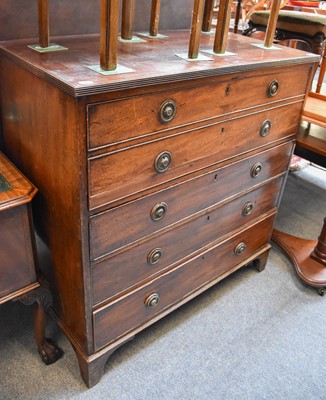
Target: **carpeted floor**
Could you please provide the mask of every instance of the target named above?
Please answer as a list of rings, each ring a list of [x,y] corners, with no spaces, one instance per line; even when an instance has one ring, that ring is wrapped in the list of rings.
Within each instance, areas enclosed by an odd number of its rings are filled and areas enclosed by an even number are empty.
[[[49,325],[49,335],[56,339],[65,352],[64,357],[52,366],[44,366],[36,354],[32,328],[32,309],[17,303],[7,303],[0,307],[0,400],[25,399],[84,399],[129,400],[250,400],[326,400],[326,296],[320,297],[314,289],[304,286],[298,279],[289,261],[274,244],[266,268],[261,274],[250,268],[241,270],[137,336],[134,340],[123,346],[109,358],[102,381],[89,391],[80,378],[76,357],[69,343],[53,322]],[[326,171],[310,166],[302,171],[290,173],[277,221],[278,228],[290,233],[313,239],[317,238],[322,225],[322,219],[326,214]]]

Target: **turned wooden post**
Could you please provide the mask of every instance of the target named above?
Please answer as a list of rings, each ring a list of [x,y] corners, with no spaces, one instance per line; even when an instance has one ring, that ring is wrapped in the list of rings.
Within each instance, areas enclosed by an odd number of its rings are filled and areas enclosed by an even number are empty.
[[[272,47],[277,23],[278,16],[281,0],[273,0],[271,8],[270,14],[266,31],[265,41],[264,45],[266,46],[264,47]]]
[[[311,252],[311,257],[322,264],[326,267],[326,216],[324,219],[324,224],[322,230],[318,239],[318,242],[312,253]]]
[[[324,46],[324,47],[320,64],[320,70],[317,83],[316,89],[316,93],[320,93],[321,91],[322,86],[326,71],[326,46]]]
[[[150,27],[149,32],[151,36],[157,36],[158,32],[159,21],[160,13],[160,0],[152,0],[151,11]]]
[[[226,49],[229,28],[231,15],[232,0],[221,0],[219,6],[218,16],[217,21],[218,21],[215,35],[214,48],[214,52],[220,54],[225,53]]]
[[[214,0],[206,0],[205,3],[203,20],[202,29],[203,32],[210,32],[211,30],[213,16]]]
[[[122,21],[121,34],[121,38],[125,40],[130,40],[132,39],[134,23],[135,5],[135,0],[123,0],[122,5]]]
[[[194,0],[194,4],[192,16],[192,22],[190,38],[188,54],[188,58],[192,59],[196,59],[198,57],[199,49],[200,37],[203,19],[205,0]]]
[[[48,0],[38,0],[38,17],[39,39],[39,46],[43,48],[45,48],[49,47],[49,15],[48,4]]]
[[[242,5],[242,0],[237,0],[236,5],[236,10],[234,22],[234,28],[233,32],[236,33],[238,33],[238,28],[240,17]]]
[[[119,1],[120,0],[101,0],[101,10],[100,33],[100,63],[101,69],[106,70],[115,70],[117,66],[117,56],[118,34]]]

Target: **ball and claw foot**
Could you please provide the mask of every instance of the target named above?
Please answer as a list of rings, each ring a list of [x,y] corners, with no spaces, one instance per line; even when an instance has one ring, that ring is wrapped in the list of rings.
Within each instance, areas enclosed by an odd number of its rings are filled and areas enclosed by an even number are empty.
[[[42,360],[46,365],[50,365],[54,363],[63,356],[64,353],[60,347],[51,339],[45,337],[46,324],[47,320],[47,315],[46,313],[50,308],[52,304],[52,296],[47,286],[46,282],[43,280],[40,282],[41,286],[16,299],[26,305],[30,305],[35,304],[34,319],[34,334],[38,352]]]
[[[42,361],[47,365],[50,365],[54,363],[63,356],[64,353],[62,349],[50,338],[45,338],[43,342],[38,346],[38,352],[40,356]]]

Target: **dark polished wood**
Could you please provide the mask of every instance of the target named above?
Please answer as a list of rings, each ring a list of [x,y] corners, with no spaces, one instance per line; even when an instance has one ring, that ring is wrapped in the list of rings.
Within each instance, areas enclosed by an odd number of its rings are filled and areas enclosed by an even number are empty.
[[[322,232],[318,241],[314,240],[309,240],[290,235],[274,229],[272,237],[273,241],[279,245],[290,258],[300,279],[308,285],[318,288],[318,292],[320,295],[324,295],[324,289],[326,286],[326,259],[325,254],[319,254],[315,252],[321,248],[323,252],[325,249],[325,237],[326,227],[325,229],[326,218],[324,221],[324,226]]]
[[[52,306],[52,296],[42,276],[40,276],[38,280],[40,284],[39,287],[16,298],[14,300],[22,303],[26,305],[34,305],[35,309],[34,314],[34,334],[38,352],[42,360],[46,365],[50,365],[54,363],[64,355],[63,351],[52,339],[45,336],[46,329],[47,315],[50,311],[50,307]]]
[[[326,218],[325,216],[323,227],[319,237],[318,240],[317,244],[311,254],[311,258],[312,258],[316,261],[322,264],[326,267]]]
[[[135,0],[123,0],[122,3],[122,17],[121,34],[121,38],[125,40],[131,40],[133,35],[134,22],[135,12]]]
[[[94,235],[94,246],[92,254],[97,250],[97,262],[92,271],[93,301],[95,305],[126,291],[149,278],[153,278],[174,265],[189,258],[189,254],[195,255],[198,251],[198,242],[201,248],[213,244],[217,238],[224,236],[229,232],[236,230],[240,222],[248,224],[264,213],[268,214],[272,210],[276,210],[278,203],[280,190],[284,180],[280,178],[265,186],[261,187],[226,204],[222,202],[202,211],[197,217],[192,216],[182,225],[178,224],[173,231],[168,229],[162,230],[160,236],[140,243],[144,236],[139,235],[138,240],[129,240],[134,246],[120,255],[106,249],[101,251],[96,241],[100,236],[97,231]],[[153,263],[151,257],[153,249],[161,249],[159,260]],[[128,266],[128,262],[131,258],[138,267],[130,273]],[[252,203],[253,211],[248,215],[244,215],[243,208]],[[179,236],[183,238],[185,244],[181,249],[178,240]],[[105,226],[101,226],[102,232]],[[196,236],[192,234],[198,232]]]
[[[292,143],[285,146],[277,146],[275,150],[260,153],[252,158],[240,161],[225,168],[215,169],[207,174],[174,186],[173,189],[166,189],[152,195],[147,196],[121,207],[112,209],[94,216],[90,219],[91,241],[90,246],[91,258],[95,260],[122,247],[126,239],[129,244],[156,232],[158,223],[160,229],[165,229],[172,224],[176,224],[178,220],[202,213],[216,203],[222,202],[226,196],[232,197],[238,193],[249,190],[253,184],[258,185],[265,181],[279,176],[287,170],[288,158],[294,148]],[[169,207],[169,211],[160,222],[148,220],[148,215],[155,204],[159,203],[161,198]],[[250,174],[250,170],[258,161],[262,166],[262,172],[254,181]],[[123,232],[123,227],[129,223],[133,225],[134,229],[128,232]],[[223,193],[216,193],[215,183],[224,187]],[[111,226],[112,236],[104,236],[107,225]],[[204,189],[206,193],[205,199],[202,199],[201,193]],[[193,200],[190,204],[186,204],[190,195]],[[237,175],[240,179],[235,184],[232,178],[236,179]],[[269,166],[270,161],[275,164]],[[277,150],[280,154],[277,159]],[[137,210],[142,212],[138,215]],[[130,211],[129,215],[126,210]]]
[[[221,0],[220,2],[217,19],[218,21],[215,34],[214,48],[214,52],[220,54],[225,53],[228,39],[228,34],[230,23],[231,16],[232,0]]]
[[[39,43],[40,47],[45,48],[49,46],[49,13],[48,0],[38,0],[38,13],[39,35]]]
[[[158,32],[159,23],[160,15],[161,4],[161,0],[152,0],[151,8],[151,12],[150,25],[149,32],[151,36],[157,36]]]
[[[33,248],[34,244],[32,231],[30,203],[37,191],[37,190],[28,180],[24,178],[2,153],[0,153],[0,251],[0,269],[1,273],[0,286],[0,304],[12,299],[39,286],[36,277],[35,264]]]
[[[117,198],[126,198],[130,193],[139,192],[144,192],[153,186],[170,182],[179,177],[199,169],[231,158],[237,145],[242,147],[243,153],[262,144],[268,145],[285,137],[293,138],[293,132],[296,128],[298,122],[296,118],[303,104],[299,102],[289,106],[271,111],[226,122],[221,126],[215,125],[195,130],[179,136],[178,145],[173,137],[167,137],[158,142],[147,143],[122,150],[118,152],[103,152],[89,159],[89,200],[91,208],[111,203]],[[164,174],[157,174],[156,170],[152,168],[153,160],[161,153],[168,148],[173,158],[171,165]],[[272,124],[273,128],[268,136],[263,139],[258,133],[264,121],[269,118]],[[217,141],[216,132],[222,132],[229,136],[227,142]],[[248,125],[252,127],[252,135],[246,134]],[[206,135],[206,146],[202,145],[202,136]],[[135,176],[131,182],[128,176]],[[143,171],[142,175],[138,171]]]
[[[68,51],[42,55],[27,48],[26,40],[1,43],[0,55],[1,114],[6,152],[39,188],[34,211],[37,230],[49,250],[51,262],[43,262],[40,266],[50,284],[54,297],[54,312],[60,325],[75,349],[83,378],[88,386],[98,383],[107,359],[119,346],[144,329],[238,269],[251,264],[262,270],[266,263],[271,232],[293,147],[293,141],[306,93],[319,57],[286,48],[274,53],[251,45],[257,40],[232,34],[228,37],[228,49],[238,56],[213,57],[208,61],[188,61],[175,56],[188,50],[190,32],[168,31],[169,40],[151,40],[137,44],[119,42],[117,52],[120,63],[134,71],[106,77],[87,68],[98,63],[99,35],[59,38]],[[201,49],[213,49],[214,36],[202,34]],[[277,78],[280,88],[274,96],[269,96],[268,87]]]
[[[25,69],[38,76],[72,96],[83,96],[137,88],[145,88],[149,85],[170,84],[174,82],[184,82],[185,86],[189,80],[198,78],[204,83],[204,78],[213,78],[213,81],[226,74],[248,72],[254,78],[258,67],[265,71],[272,65],[280,68],[280,72],[285,72],[290,78],[290,72],[282,69],[287,63],[287,57],[292,59],[293,66],[303,64],[303,68],[308,68],[304,58],[313,62],[319,60],[318,56],[312,54],[299,52],[295,49],[282,47],[282,57],[276,57],[275,52],[255,48],[251,43],[261,43],[261,41],[229,33],[228,40],[229,51],[237,53],[238,57],[231,56],[227,58],[227,62],[223,62],[217,57],[209,61],[201,61],[200,63],[178,62],[175,54],[185,52],[187,48],[189,39],[189,32],[184,31],[176,32],[169,32],[169,38],[174,47],[166,46],[161,42],[156,44],[150,42],[137,44],[137,53],[134,46],[129,46],[125,43],[118,43],[118,53],[119,63],[133,69],[134,72],[104,77],[89,69],[88,66],[98,64],[99,60],[99,39],[98,35],[82,36],[78,38],[60,38],[60,44],[66,47],[71,51],[57,52],[57,56],[49,55],[52,62],[46,70],[43,66],[43,57],[26,47],[30,43],[30,39],[18,41],[8,41],[1,43],[0,54],[6,51],[7,57]],[[203,49],[212,50],[214,39],[209,35],[202,34],[201,43]],[[159,61],[157,69],[147,67],[154,59]],[[248,101],[252,102],[253,96],[247,96]],[[290,86],[295,81],[292,77]],[[304,71],[302,77],[307,76]],[[235,74],[234,81],[238,80]],[[206,84],[213,83],[207,80]]]
[[[19,301],[29,305],[36,303],[34,318],[34,333],[38,351],[44,363],[51,364],[58,360],[63,354],[62,350],[50,339],[45,337],[45,332],[47,317],[46,313],[51,305],[51,293],[42,286],[42,281],[37,270],[37,265],[33,226],[31,214],[30,203],[38,190],[6,159],[6,157],[0,152],[0,278],[0,304],[10,300]]]
[[[262,249],[266,250],[265,244],[269,241],[275,214],[271,214],[249,228],[243,229],[238,233],[194,257],[187,262],[182,263],[172,270],[165,273],[145,285],[114,302],[93,312],[94,324],[94,343],[96,350],[100,349],[136,326],[144,324],[167,308],[207,283],[212,281],[233,269],[239,268],[245,260],[248,260],[248,256],[256,253]],[[144,300],[152,293],[160,293],[159,303],[154,307],[144,307]],[[242,254],[236,254],[235,249],[239,243],[244,243],[246,247]],[[120,315],[124,315],[123,322]],[[109,330],[104,327],[110,326]]]
[[[100,38],[100,67],[104,70],[115,70],[117,66],[117,57],[118,35],[119,0],[101,0],[101,15]]]

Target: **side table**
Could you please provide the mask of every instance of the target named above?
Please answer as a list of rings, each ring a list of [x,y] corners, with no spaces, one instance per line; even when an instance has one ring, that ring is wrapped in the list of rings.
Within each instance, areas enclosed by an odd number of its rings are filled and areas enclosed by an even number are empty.
[[[296,272],[303,282],[311,286],[316,288],[319,295],[323,296],[325,292],[326,282],[326,219],[325,217],[323,227],[320,235],[318,241],[312,240],[308,240],[290,235],[277,230],[273,230],[272,240],[282,248],[285,253],[289,256],[294,265]]]
[[[51,339],[45,338],[46,312],[51,305],[52,300],[50,292],[46,286],[46,282],[38,275],[36,258],[35,241],[30,204],[37,190],[9,161],[0,151],[0,305],[10,300],[19,301],[28,305],[35,303],[34,326],[35,338],[39,354],[45,364],[52,364],[63,355],[62,351]]]

